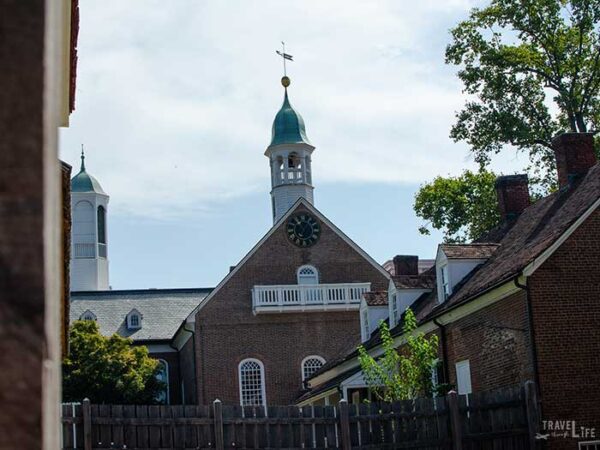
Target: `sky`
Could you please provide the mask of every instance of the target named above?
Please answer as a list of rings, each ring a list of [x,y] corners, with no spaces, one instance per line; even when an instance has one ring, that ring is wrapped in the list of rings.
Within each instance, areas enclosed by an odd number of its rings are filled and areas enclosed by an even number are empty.
[[[271,123],[283,100],[282,61],[275,53],[285,40],[287,52],[295,57],[288,66],[290,102],[304,117],[308,138],[316,146],[312,165],[316,207],[381,264],[397,254],[413,254],[432,259],[442,235],[421,236],[412,206],[418,187],[438,175],[456,175],[466,168],[476,168],[466,145],[448,138],[455,114],[466,101],[454,67],[444,65],[444,50],[450,39],[448,30],[468,15],[476,0],[287,1],[213,0],[81,0],[76,105],[69,127],[60,131],[60,156],[78,172],[81,144],[86,148],[86,167],[110,196],[108,212],[108,248],[110,264],[110,283],[113,289],[215,286],[271,227],[269,162],[263,154],[270,140]],[[494,159],[492,168],[500,173],[514,173],[526,164],[525,157],[507,151]]]

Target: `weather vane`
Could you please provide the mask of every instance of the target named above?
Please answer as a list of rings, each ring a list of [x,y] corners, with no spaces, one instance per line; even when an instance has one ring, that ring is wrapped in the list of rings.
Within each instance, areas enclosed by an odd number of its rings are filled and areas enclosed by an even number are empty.
[[[286,60],[293,61],[293,57],[291,54],[287,54],[285,51],[285,44],[282,40],[282,51],[276,50],[277,54],[282,57],[284,73],[284,75],[281,81],[283,86],[287,88],[290,84],[290,80],[287,76],[286,69]]]

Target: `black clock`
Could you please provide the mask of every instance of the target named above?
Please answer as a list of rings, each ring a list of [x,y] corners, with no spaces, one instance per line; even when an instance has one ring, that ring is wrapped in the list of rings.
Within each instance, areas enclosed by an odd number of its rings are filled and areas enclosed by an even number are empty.
[[[316,243],[319,238],[321,230],[320,224],[317,221],[312,215],[306,213],[302,213],[293,216],[288,220],[286,228],[289,240],[299,247],[307,247]]]

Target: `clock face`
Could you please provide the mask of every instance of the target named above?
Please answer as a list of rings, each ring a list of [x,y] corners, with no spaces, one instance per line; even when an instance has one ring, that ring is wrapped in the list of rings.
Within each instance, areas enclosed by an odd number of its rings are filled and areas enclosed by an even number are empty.
[[[287,223],[287,230],[288,238],[296,245],[300,247],[307,247],[313,245],[319,238],[321,230],[320,225],[314,217],[307,213],[303,213],[291,217]]]

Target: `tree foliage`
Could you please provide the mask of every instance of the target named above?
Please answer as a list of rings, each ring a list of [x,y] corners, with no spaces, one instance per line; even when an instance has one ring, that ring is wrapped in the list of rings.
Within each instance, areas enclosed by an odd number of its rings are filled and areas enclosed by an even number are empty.
[[[388,402],[431,396],[433,392],[432,371],[437,366],[438,339],[437,335],[426,336],[422,333],[415,333],[417,326],[416,317],[410,308],[405,311],[403,330],[407,340],[405,346],[400,350],[396,348],[388,326],[383,320],[380,324],[382,341],[383,355],[377,359],[371,357],[362,345],[358,348],[359,354],[359,360],[365,381],[377,400]]]
[[[496,193],[494,185],[496,177],[494,173],[486,171],[475,173],[467,170],[457,177],[436,177],[432,182],[422,185],[415,197],[414,209],[418,217],[428,222],[418,230],[423,234],[429,234],[428,226],[443,231],[445,242],[464,242],[468,240],[473,240],[492,228],[499,222],[500,217],[497,207]]]
[[[147,348],[142,346],[132,346],[132,341],[116,334],[110,337],[101,336],[96,321],[74,321],[69,334],[70,352],[63,362],[63,393],[64,401],[79,401],[87,397],[94,403],[131,404],[153,404],[164,387],[164,383],[156,379],[160,369],[158,361],[149,357]]]
[[[600,88],[600,38],[599,34],[600,0],[492,0],[487,7],[472,10],[468,19],[460,23],[451,31],[452,39],[446,50],[446,62],[460,67],[458,75],[464,86],[464,91],[470,98],[457,116],[457,120],[450,133],[454,140],[468,142],[481,168],[486,166],[492,154],[497,153],[507,144],[529,153],[533,173],[543,177],[545,186],[549,187],[554,181],[554,159],[551,150],[551,139],[560,131],[584,132],[598,129],[600,118],[600,106],[598,96]]]

